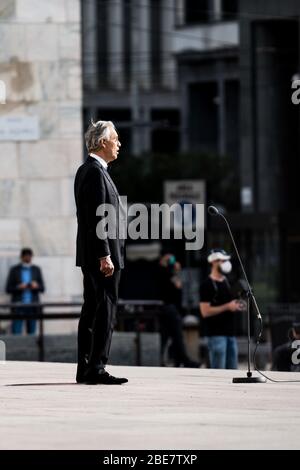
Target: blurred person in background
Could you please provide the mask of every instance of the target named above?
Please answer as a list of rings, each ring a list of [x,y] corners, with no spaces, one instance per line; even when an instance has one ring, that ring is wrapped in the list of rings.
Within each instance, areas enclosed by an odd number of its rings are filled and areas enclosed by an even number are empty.
[[[293,363],[293,354],[296,348],[294,341],[298,341],[300,347],[300,323],[294,323],[291,328],[289,332],[289,341],[279,346],[274,350],[273,354],[273,358],[272,371],[300,372],[300,364],[298,364],[299,360],[299,353],[297,359],[297,363]]]
[[[182,318],[181,314],[182,306],[182,293],[181,266],[173,254],[168,253],[162,256],[159,263],[160,271],[159,280],[160,296],[164,303],[163,312],[161,318],[161,327],[162,351],[164,351],[169,338],[172,340],[171,351],[176,367],[182,366],[185,367],[197,368],[201,365],[188,357],[184,341],[182,327]]]
[[[44,292],[44,283],[42,273],[40,267],[32,264],[33,252],[31,248],[22,248],[20,256],[21,262],[10,269],[6,285],[6,292],[11,295],[11,302],[15,303],[17,302],[25,305],[12,309],[13,314],[31,315],[37,312],[36,307],[26,307],[26,304],[37,303],[39,302],[39,294]],[[23,319],[17,319],[12,321],[12,334],[21,334],[23,327]],[[26,330],[28,334],[34,334],[36,330],[36,319],[26,319]]]
[[[243,302],[233,298],[231,287],[226,275],[231,272],[232,266],[230,261],[231,257],[223,249],[213,249],[209,254],[207,260],[211,267],[211,271],[207,279],[204,280],[200,287],[200,312],[203,318],[203,335],[207,337],[208,341],[208,348],[210,367],[216,369],[237,369],[238,365],[238,350],[236,336],[236,313],[244,310],[245,306]]]

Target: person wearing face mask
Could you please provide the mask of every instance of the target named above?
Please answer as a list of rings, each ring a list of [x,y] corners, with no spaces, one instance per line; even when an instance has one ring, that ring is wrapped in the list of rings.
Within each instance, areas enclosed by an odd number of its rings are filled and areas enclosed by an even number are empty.
[[[203,323],[204,334],[208,339],[208,347],[210,367],[217,369],[237,369],[238,365],[238,351],[236,337],[236,313],[243,310],[243,306],[239,300],[233,298],[230,284],[226,276],[233,269],[230,261],[231,257],[223,249],[213,249],[209,254],[207,260],[211,267],[211,271],[208,277],[200,286],[200,312],[204,320]]]

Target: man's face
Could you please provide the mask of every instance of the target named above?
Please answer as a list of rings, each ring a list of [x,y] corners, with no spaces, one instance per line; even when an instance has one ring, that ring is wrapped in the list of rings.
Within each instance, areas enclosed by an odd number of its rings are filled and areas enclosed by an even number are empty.
[[[226,261],[222,260],[216,260],[212,263],[212,267],[215,271],[216,270],[221,274],[223,274],[222,268],[222,264]]]
[[[213,268],[219,270],[220,272],[221,266],[223,261],[219,260],[216,260],[212,262],[212,266]]]
[[[222,265],[224,262],[224,260],[218,260],[218,268],[221,273],[222,271]]]
[[[115,161],[118,157],[119,149],[121,146],[117,132],[113,129],[111,132],[110,139],[103,142],[103,146],[101,150],[101,152],[107,162]]]
[[[31,263],[32,257],[32,255],[28,254],[24,255],[23,255],[21,259],[22,262],[25,263]]]

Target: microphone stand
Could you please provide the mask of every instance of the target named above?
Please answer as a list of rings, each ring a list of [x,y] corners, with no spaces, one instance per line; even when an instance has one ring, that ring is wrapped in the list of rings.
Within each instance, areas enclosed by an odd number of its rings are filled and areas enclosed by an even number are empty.
[[[258,377],[253,377],[251,370],[251,333],[250,329],[251,323],[250,315],[251,309],[251,303],[253,303],[257,313],[257,318],[261,321],[262,319],[258,305],[252,289],[248,280],[246,272],[237,247],[229,224],[226,218],[216,207],[210,206],[207,211],[212,215],[219,215],[225,222],[240,265],[247,287],[247,323],[248,345],[248,369],[246,377],[233,377],[233,383],[265,383],[266,379],[260,376]]]

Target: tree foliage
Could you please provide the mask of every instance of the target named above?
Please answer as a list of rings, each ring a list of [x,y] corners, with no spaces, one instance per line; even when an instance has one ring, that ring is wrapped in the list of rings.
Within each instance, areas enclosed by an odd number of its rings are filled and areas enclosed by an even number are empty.
[[[176,154],[146,154],[138,157],[127,155],[123,155],[120,160],[113,165],[112,172],[113,177],[118,187],[120,194],[127,195],[129,202],[154,202],[159,203],[163,202],[163,184],[165,180],[196,179],[202,179],[206,181],[207,187],[207,201],[217,203],[226,207],[230,211],[238,210],[239,206],[239,186],[238,179],[233,161],[228,157],[220,157],[216,155],[200,154],[187,154],[180,153]]]

